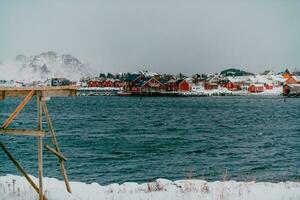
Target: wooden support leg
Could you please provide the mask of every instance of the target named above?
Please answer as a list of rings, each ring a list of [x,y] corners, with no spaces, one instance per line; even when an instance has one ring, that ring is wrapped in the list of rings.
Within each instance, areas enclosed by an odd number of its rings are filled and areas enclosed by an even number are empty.
[[[28,175],[27,173],[20,164],[16,161],[12,155],[4,145],[0,142],[0,146],[5,153],[8,157],[13,163],[19,171],[27,180],[30,184],[36,191],[38,194],[39,190],[39,189],[34,182]]]
[[[38,137],[38,169],[39,187],[39,200],[43,200],[43,137],[39,136]],[[37,94],[37,104],[38,120],[38,124],[37,128],[40,132],[42,129],[42,116],[41,99],[41,95],[39,94]]]
[[[58,143],[54,129],[52,123],[47,107],[46,102],[44,101],[42,101],[42,107],[45,114],[45,116],[48,126],[49,129],[51,134],[51,139],[57,153],[58,152],[60,155],[60,151]],[[69,184],[68,178],[64,164],[64,160],[63,159],[58,157],[59,162],[62,175],[64,179],[65,185],[66,185],[67,191],[71,193],[71,188]]]
[[[43,200],[43,139],[40,135],[38,138],[38,170],[39,186],[39,199],[42,200]]]
[[[4,123],[1,127],[3,129],[7,128],[8,126],[11,122],[24,107],[33,96],[34,96],[35,92],[36,91],[31,90],[33,91],[30,91],[29,93],[17,108],[9,117]]]
[[[47,145],[43,146],[50,152],[57,156],[59,158],[65,161],[67,161],[67,158],[65,156],[58,152],[54,149]]]
[[[22,174],[29,183],[34,189],[38,194],[39,192],[39,188],[29,176],[27,172],[24,169],[18,162],[17,159],[16,161],[12,155],[4,145],[0,142],[0,146],[4,152],[13,163],[21,174]],[[43,196],[43,200],[47,200],[45,196]]]

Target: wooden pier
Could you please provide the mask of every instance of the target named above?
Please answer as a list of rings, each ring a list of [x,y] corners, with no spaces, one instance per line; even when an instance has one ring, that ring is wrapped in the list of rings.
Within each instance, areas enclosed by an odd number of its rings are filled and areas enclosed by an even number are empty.
[[[3,124],[0,129],[0,134],[14,135],[27,136],[35,136],[37,139],[37,149],[38,171],[37,173],[39,182],[37,186],[25,170],[20,164],[13,156],[8,150],[4,144],[0,140],[0,147],[16,167],[19,172],[24,176],[29,183],[36,191],[39,195],[39,200],[46,200],[46,197],[44,196],[43,183],[43,148],[47,149],[50,152],[57,157],[59,162],[60,168],[66,187],[67,191],[71,193],[71,189],[69,184],[67,175],[64,163],[67,159],[60,151],[59,146],[46,103],[51,97],[59,97],[76,96],[77,91],[76,87],[64,86],[59,87],[0,87],[0,100],[4,100],[5,98],[10,97],[20,98],[24,97],[24,99],[19,105],[16,109],[7,119]],[[37,127],[35,130],[13,129],[7,128],[10,124],[18,114],[25,106],[35,95],[37,99]],[[44,145],[44,139],[48,134],[49,131],[53,147],[51,147],[48,145]],[[42,128],[43,112],[48,126],[48,133]]]

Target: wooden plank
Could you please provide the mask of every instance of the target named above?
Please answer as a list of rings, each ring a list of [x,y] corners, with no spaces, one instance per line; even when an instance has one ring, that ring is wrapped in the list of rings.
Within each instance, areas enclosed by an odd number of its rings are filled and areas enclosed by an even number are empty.
[[[5,134],[12,135],[16,135],[33,136],[41,136],[41,137],[45,136],[45,132],[44,131],[34,130],[28,130],[12,129],[0,129],[0,133]]]
[[[49,129],[51,134],[51,138],[52,142],[55,147],[55,149],[59,154],[60,152],[60,151],[58,143],[56,136],[56,134],[54,130],[50,116],[48,110],[47,106],[45,101],[42,101],[42,106],[45,116],[48,126]],[[59,162],[62,175],[64,179],[65,184],[67,189],[67,191],[71,193],[71,188],[69,184],[68,178],[64,164],[64,160],[60,158],[59,157]]]
[[[59,152],[58,152],[54,149],[47,145],[44,146],[44,147],[59,158],[65,161],[67,161],[67,158]]]
[[[44,90],[46,91],[42,91],[42,96],[45,97],[61,97],[76,96],[76,92],[75,94],[75,96],[73,92],[72,91],[74,90]],[[75,89],[74,91],[76,91]]]
[[[38,136],[38,170],[39,188],[39,200],[43,200],[43,163],[43,137]],[[37,112],[38,122],[37,129],[41,131],[42,129],[42,115],[41,98],[41,92],[37,91]]]
[[[31,92],[26,90],[22,91],[12,91],[8,90],[10,91],[3,91],[1,92],[5,92],[5,97],[14,97],[14,98],[18,97],[22,97],[26,96]]]
[[[60,97],[69,96],[76,96],[77,94],[77,87],[75,86],[58,86],[56,87],[0,87],[0,100],[1,98],[1,94],[4,93],[5,95],[5,97],[20,97],[28,95],[29,92],[32,91],[38,91],[42,92],[42,96],[49,97],[62,96]]]
[[[34,96],[35,92],[36,91],[31,90],[33,91],[30,91],[29,93],[17,108],[9,117],[4,123],[4,124],[0,127],[4,129],[8,127],[8,126],[11,122],[24,107],[33,96]]]
[[[17,159],[16,161],[12,155],[4,145],[0,142],[0,146],[4,152],[13,163],[21,174],[22,174],[25,178],[38,194],[39,190],[38,186],[34,183],[34,182],[29,176],[28,174],[18,162]],[[47,200],[45,196],[44,199],[45,200]]]

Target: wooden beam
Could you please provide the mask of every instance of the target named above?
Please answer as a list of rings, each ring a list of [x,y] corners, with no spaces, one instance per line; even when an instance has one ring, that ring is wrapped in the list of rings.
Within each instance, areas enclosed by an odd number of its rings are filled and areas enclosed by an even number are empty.
[[[45,97],[61,97],[76,96],[76,92],[75,91],[77,90],[44,90],[46,91],[42,91],[42,96]]]
[[[4,123],[4,124],[0,127],[4,129],[8,127],[8,126],[11,122],[24,107],[33,96],[34,96],[35,92],[36,91],[31,90],[33,91],[30,91],[29,93],[17,108],[9,117]]]
[[[17,98],[18,97],[25,97],[31,92],[27,90],[21,91],[15,91],[7,90],[9,91],[2,90],[2,91],[4,94],[4,98],[9,97]]]
[[[48,126],[49,129],[51,134],[51,140],[55,148],[56,152],[60,153],[60,151],[58,143],[56,136],[56,134],[54,130],[50,116],[48,110],[47,106],[45,101],[42,101],[42,106],[45,116]],[[71,188],[69,184],[68,178],[64,164],[64,160],[58,157],[61,171],[67,190],[67,191],[71,193]]]
[[[22,174],[29,183],[34,189],[37,193],[39,192],[39,188],[38,187],[23,168],[18,162],[17,159],[16,161],[12,155],[4,145],[0,142],[0,146],[4,152],[13,163],[21,174]],[[45,200],[47,200],[45,196],[44,199]]]
[[[29,92],[32,91],[39,91],[43,94],[40,94],[45,97],[49,97],[62,96],[60,97],[67,96],[76,96],[77,94],[77,87],[75,86],[60,86],[54,87],[50,86],[47,86],[43,87],[0,87],[0,100],[5,98],[6,97],[22,97],[28,95]]]
[[[44,199],[43,190],[43,137],[39,136],[38,139],[38,170],[39,188],[39,200],[43,200]],[[39,92],[37,92],[37,111],[38,123],[37,128],[40,132],[42,129],[42,115],[41,98],[41,93]]]
[[[4,134],[13,135],[19,135],[34,136],[41,136],[41,137],[45,136],[45,132],[44,131],[32,130],[27,130],[11,129],[0,129],[0,133]]]
[[[59,158],[65,161],[67,161],[67,158],[59,152],[58,152],[54,149],[47,145],[44,146],[44,147]]]

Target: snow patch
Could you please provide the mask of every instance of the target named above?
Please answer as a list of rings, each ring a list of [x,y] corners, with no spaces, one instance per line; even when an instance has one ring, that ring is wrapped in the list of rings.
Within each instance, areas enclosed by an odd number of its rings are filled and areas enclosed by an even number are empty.
[[[153,182],[140,184],[132,182],[102,186],[96,183],[89,184],[78,182],[70,182],[73,193],[71,194],[65,190],[64,182],[53,178],[44,178],[45,195],[50,200],[135,200],[183,200],[187,199],[192,200],[200,199],[215,200],[261,200],[270,199],[275,200],[300,199],[300,182],[282,182],[278,183],[260,182],[245,182],[227,181],[223,182],[217,181],[213,182],[209,182],[202,180],[184,180],[172,181],[164,179],[158,179]],[[0,200],[30,200],[39,198],[36,193],[23,177],[10,175],[0,177]],[[32,178],[37,184],[37,179],[33,177]]]

